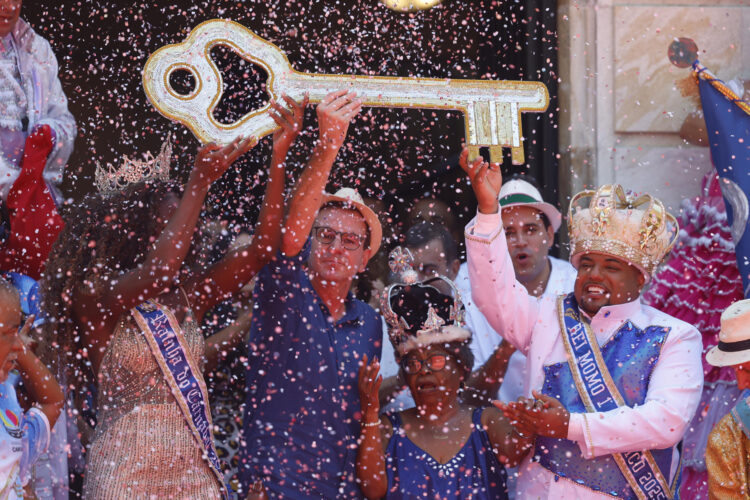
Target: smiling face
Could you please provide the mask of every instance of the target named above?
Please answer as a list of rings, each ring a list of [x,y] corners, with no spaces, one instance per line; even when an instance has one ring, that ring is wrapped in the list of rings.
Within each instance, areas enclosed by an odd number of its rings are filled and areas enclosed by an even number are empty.
[[[513,206],[502,210],[502,218],[507,242],[517,280],[524,285],[538,279],[546,270],[548,254],[554,242],[554,231],[550,225],[546,227],[539,210],[528,206]]]
[[[466,371],[458,362],[455,354],[446,350],[445,345],[436,344],[414,350],[405,355],[401,362],[401,366],[405,380],[418,407],[425,407],[449,404],[456,399],[462,383],[466,377]],[[407,373],[407,367],[411,366],[414,370],[421,365],[420,369],[414,373]],[[430,361],[435,368],[435,372],[429,368]]]
[[[9,373],[14,367],[16,357],[22,346],[18,333],[22,317],[20,306],[17,295],[11,293],[6,289],[0,289],[0,382],[4,382],[7,378]]]
[[[313,225],[311,253],[308,262],[313,280],[317,280],[327,283],[350,283],[357,273],[363,272],[371,253],[369,249],[365,249],[366,239],[368,232],[364,218],[355,210],[334,207],[323,207]],[[321,242],[315,235],[316,228],[328,228],[339,233],[345,233],[358,236],[361,242],[358,248],[351,250],[343,247],[341,234],[337,234],[334,240],[328,244]]]
[[[622,260],[609,255],[596,253],[587,253],[580,257],[577,276],[574,288],[574,293],[580,307],[590,315],[595,315],[602,307],[630,302],[638,297],[645,282],[645,277],[636,267]]]
[[[0,0],[0,38],[3,38],[13,31],[20,16],[22,0]]]

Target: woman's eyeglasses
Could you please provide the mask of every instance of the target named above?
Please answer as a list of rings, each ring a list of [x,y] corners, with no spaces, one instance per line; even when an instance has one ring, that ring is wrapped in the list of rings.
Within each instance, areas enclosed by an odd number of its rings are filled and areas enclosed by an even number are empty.
[[[343,232],[337,231],[331,228],[322,226],[318,226],[313,228],[314,235],[317,241],[325,245],[331,245],[335,240],[337,236],[339,237],[343,248],[350,251],[357,250],[362,244],[364,240],[364,237],[354,233]]]
[[[402,360],[402,365],[404,372],[408,375],[412,375],[418,373],[422,370],[423,366],[427,366],[431,372],[438,372],[443,370],[447,363],[448,355],[437,353],[439,354],[434,354],[423,360],[421,360],[415,357],[408,357]]]

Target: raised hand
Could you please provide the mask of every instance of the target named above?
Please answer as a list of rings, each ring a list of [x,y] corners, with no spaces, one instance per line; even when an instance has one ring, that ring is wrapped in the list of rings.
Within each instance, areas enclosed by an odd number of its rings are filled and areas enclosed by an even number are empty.
[[[502,183],[502,176],[499,164],[486,162],[480,157],[468,162],[468,149],[464,147],[459,159],[459,164],[463,170],[467,173],[478,203],[479,212],[489,214],[498,212],[498,197]]]
[[[566,438],[568,434],[568,429],[570,414],[558,400],[533,390],[534,399],[520,398],[518,402],[505,403],[497,402],[495,404],[511,422],[515,429],[524,436],[537,435],[559,438]]]
[[[358,384],[360,396],[360,402],[362,414],[362,423],[369,423],[376,422],[380,411],[379,390],[383,379],[381,375],[378,375],[380,367],[377,357],[368,363],[368,358],[365,353],[362,358],[359,370],[359,380]]]
[[[256,137],[242,138],[238,137],[229,144],[223,147],[213,143],[207,144],[199,149],[195,162],[195,166],[191,174],[191,180],[205,187],[209,186],[224,174],[224,172],[241,156],[251,149],[258,143]]]
[[[274,110],[269,114],[281,128],[273,134],[273,139],[274,149],[286,153],[303,128],[304,115],[305,109],[309,102],[309,97],[306,93],[301,103],[299,103],[286,95],[281,96],[290,109],[286,109],[276,101],[271,101],[270,105]]]
[[[355,93],[344,90],[329,93],[326,97],[317,107],[317,113],[319,125],[319,145],[328,150],[338,151],[343,144],[351,121],[361,110],[361,101],[357,99]]]

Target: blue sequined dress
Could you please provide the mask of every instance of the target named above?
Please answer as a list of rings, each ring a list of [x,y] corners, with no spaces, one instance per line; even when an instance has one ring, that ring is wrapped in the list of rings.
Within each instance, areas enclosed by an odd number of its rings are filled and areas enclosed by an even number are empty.
[[[393,433],[386,450],[386,467],[388,483],[388,491],[385,498],[389,500],[426,498],[435,499],[469,499],[474,500],[493,499],[508,500],[505,468],[497,459],[494,453],[488,436],[481,423],[482,407],[473,411],[472,419],[473,429],[467,441],[457,454],[445,464],[440,463],[410,440],[403,428],[400,414],[386,414],[393,427]]]

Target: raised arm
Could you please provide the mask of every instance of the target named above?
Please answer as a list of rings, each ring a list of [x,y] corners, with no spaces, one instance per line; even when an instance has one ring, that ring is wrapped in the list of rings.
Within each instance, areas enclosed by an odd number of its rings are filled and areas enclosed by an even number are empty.
[[[472,292],[472,299],[487,320],[491,327],[523,353],[527,355],[532,332],[539,313],[539,304],[516,279],[512,261],[509,253],[499,210],[498,197],[502,182],[502,176],[499,164],[490,164],[479,158],[471,162],[467,162],[468,150],[464,149],[461,155],[459,163],[468,176],[478,203],[478,215],[467,225],[465,233],[469,273]]]
[[[361,361],[358,380],[361,410],[360,437],[356,463],[357,478],[363,495],[369,499],[379,499],[385,496],[387,489],[387,482],[385,458],[385,447],[383,443],[387,443],[387,437],[383,435],[387,430],[387,416],[381,419],[378,415],[380,406],[378,396],[379,388],[382,382],[382,376],[378,375],[380,367],[378,360],[374,359],[369,363],[365,354]]]
[[[45,415],[52,429],[64,405],[64,395],[58,383],[47,367],[41,362],[28,346],[24,345],[17,355],[16,360],[23,384],[24,389],[30,398]],[[21,344],[33,325],[34,316],[30,315],[27,319],[19,335]]]
[[[361,103],[354,94],[341,90],[330,94],[316,107],[319,125],[319,139],[307,166],[299,178],[290,203],[281,245],[281,249],[284,255],[291,257],[299,254],[308,238],[321,203],[324,190],[337,154],[344,142],[350,121],[356,116],[361,108]]]
[[[210,144],[201,148],[182,197],[176,210],[142,263],[135,268],[107,282],[104,290],[92,289],[84,284],[78,287],[73,298],[76,319],[83,329],[85,343],[91,347],[92,360],[97,368],[104,347],[109,339],[114,323],[124,311],[160,294],[178,272],[188,251],[197,220],[210,185],[220,177],[233,162],[256,144],[256,140],[251,138],[243,140],[239,139],[224,147]]]
[[[205,312],[211,309],[214,305],[232,295],[251,280],[264,265],[278,252],[284,211],[285,163],[288,151],[302,129],[305,109],[308,103],[307,95],[300,104],[285,95],[283,98],[291,110],[287,110],[275,102],[270,103],[274,110],[271,115],[282,128],[274,134],[272,155],[267,186],[252,243],[248,247],[240,248],[227,255],[206,271],[197,275],[190,279],[187,288],[192,298],[193,310],[196,319],[200,320]]]

